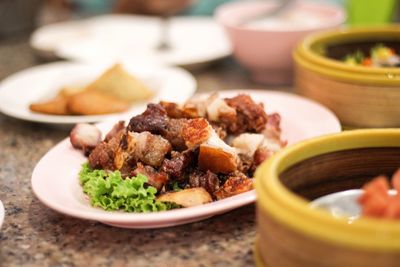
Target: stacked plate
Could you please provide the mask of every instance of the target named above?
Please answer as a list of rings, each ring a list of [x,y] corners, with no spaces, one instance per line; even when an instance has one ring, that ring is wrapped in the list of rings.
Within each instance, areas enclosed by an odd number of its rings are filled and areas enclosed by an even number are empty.
[[[38,29],[32,36],[30,42],[31,46],[42,55],[55,56],[65,59],[89,62],[105,62],[109,63],[117,61],[144,62],[148,64],[161,64],[185,66],[189,66],[202,64],[229,56],[231,52],[231,48],[222,28],[210,17],[178,17],[172,18],[169,24],[167,40],[170,44],[170,49],[158,49],[163,27],[161,20],[155,17],[127,15],[106,15],[91,18],[84,20],[64,22],[48,25]]]

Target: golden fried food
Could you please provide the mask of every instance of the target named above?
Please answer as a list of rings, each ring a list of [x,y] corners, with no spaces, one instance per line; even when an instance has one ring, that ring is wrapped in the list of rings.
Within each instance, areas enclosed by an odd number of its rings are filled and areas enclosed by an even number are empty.
[[[205,144],[202,144],[199,151],[198,162],[200,169],[205,170],[209,170],[216,173],[225,173],[225,174],[233,172],[237,169],[237,165],[236,158],[232,153],[223,149]]]
[[[67,105],[68,111],[73,114],[80,115],[96,115],[112,113],[122,112],[128,109],[130,105],[128,103],[102,93],[97,92],[93,91],[85,91],[69,97]]]
[[[58,94],[59,96],[68,97],[72,96],[78,93],[82,92],[86,89],[85,87],[69,86],[65,86],[60,90]]]
[[[99,77],[99,78],[87,86],[86,90],[91,91],[101,92],[114,97],[121,100],[131,103],[148,99],[153,95],[153,91],[148,88],[145,84],[133,76],[125,70],[123,68],[120,64],[116,64]]]
[[[32,111],[40,113],[58,115],[69,115],[69,112],[67,107],[68,99],[69,98],[59,95],[54,98],[45,102],[34,103],[29,105],[29,109]]]
[[[120,64],[116,64],[105,72],[97,79],[87,86],[82,87],[76,86],[65,86],[59,92],[56,97],[45,102],[32,103],[29,107],[31,111],[48,114],[59,115],[95,115],[122,112],[128,109],[130,105],[134,102],[145,100],[151,97],[153,93],[146,85],[126,71],[123,68]]]
[[[189,207],[201,205],[203,204],[212,202],[212,198],[210,194],[203,188],[202,187],[198,187],[196,188],[190,188],[175,192],[170,192],[160,195],[157,199],[158,201],[165,202],[172,202],[177,204],[183,207]]]

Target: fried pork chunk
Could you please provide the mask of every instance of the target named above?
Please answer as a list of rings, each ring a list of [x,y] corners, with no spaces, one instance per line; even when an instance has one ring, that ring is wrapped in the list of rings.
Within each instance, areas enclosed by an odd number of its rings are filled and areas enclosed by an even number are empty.
[[[253,180],[242,173],[240,172],[236,172],[234,173],[229,175],[228,178],[221,188],[219,188],[214,194],[214,195],[218,200],[222,199],[248,191],[252,189],[253,189]]]
[[[189,149],[199,148],[198,164],[200,168],[205,171],[209,170],[216,173],[229,173],[235,171],[237,168],[237,162],[238,160],[236,150],[224,142],[218,135],[205,118],[198,118],[189,120],[183,130],[182,135],[185,141],[186,145]]]
[[[131,119],[127,128],[128,131],[135,132],[142,132],[147,131],[151,133],[160,135],[169,141],[174,149],[178,151],[182,151],[186,149],[185,142],[182,137],[182,130],[186,123],[187,123],[187,119],[170,119],[167,115],[166,109],[159,104],[149,104],[145,112],[132,118]]]
[[[90,124],[80,123],[78,123],[72,130],[69,137],[70,137],[70,141],[73,147],[78,149],[82,149],[86,155],[90,154],[90,153],[101,141],[101,133],[99,129],[95,126]]]
[[[267,115],[262,104],[255,103],[249,95],[239,94],[240,95],[230,98],[226,98],[225,100],[228,105],[236,110],[236,121],[232,122],[226,126],[228,130],[228,132],[235,135],[246,132],[252,132],[259,133],[264,130],[268,119]]]
[[[206,191],[212,195],[219,189],[220,182],[217,175],[214,173],[208,170],[206,171],[202,171],[198,169],[195,169],[189,176],[189,184],[191,188],[201,187],[205,189]]]
[[[120,121],[114,125],[112,129],[108,132],[104,140],[104,141],[108,142],[110,140],[120,132],[120,131],[125,129],[125,123],[124,121]]]
[[[162,137],[158,135],[154,135],[146,131],[141,133],[129,132],[125,133],[117,150],[115,154],[114,163],[115,169],[121,170],[125,170],[130,168],[137,162],[141,162],[147,165],[155,167],[160,167],[167,153],[171,152],[171,146],[169,142]]]
[[[145,175],[147,177],[148,181],[147,183],[157,189],[157,191],[160,191],[168,180],[168,176],[165,172],[159,171],[154,168],[150,166],[146,166],[140,163],[138,163],[135,169],[132,171],[130,176],[136,176],[139,174]]]
[[[167,140],[162,137],[158,135],[154,135],[148,132],[144,132],[140,133],[128,133],[133,134],[136,139],[136,148],[134,154],[137,159],[142,162],[148,165],[155,167],[160,167],[167,153],[171,152],[171,145]]]
[[[171,180],[176,181],[181,181],[185,179],[185,174],[188,170],[193,168],[196,163],[197,165],[197,157],[198,151],[194,150],[188,150],[181,153],[180,152],[172,151],[170,159],[165,158],[163,162],[160,170],[168,174]]]
[[[120,144],[121,140],[125,134],[125,130],[120,130],[117,134],[108,141],[103,141],[94,148],[90,154],[88,158],[89,164],[91,168],[96,169],[115,170],[114,162],[115,154]]]
[[[186,146],[190,149],[198,147],[200,145],[205,142],[211,137],[213,130],[213,129],[206,119],[202,118],[197,118],[199,119],[194,119],[188,120],[182,130],[182,136],[185,141]]]
[[[97,145],[89,155],[89,163],[92,168],[99,168],[109,170],[121,170],[121,173],[125,176],[129,174],[134,165],[138,162],[155,167],[160,167],[166,155],[170,152],[172,147],[168,141],[159,135],[154,135],[147,131],[139,133],[132,132],[128,132],[123,128],[121,128],[121,124],[119,121],[107,135],[104,141]]]
[[[166,102],[161,103],[169,117],[176,118],[191,118],[204,117],[215,126],[220,127],[225,130],[230,134],[237,135],[245,132],[258,133],[263,131],[268,120],[268,117],[264,110],[263,105],[255,103],[250,96],[242,94],[234,97],[225,99],[219,98],[218,94],[212,94],[211,96],[205,99],[194,98],[187,101],[182,107],[174,103]]]
[[[126,129],[131,132],[142,132],[147,131],[153,134],[158,134],[163,136],[167,130],[167,124],[169,119],[167,116],[166,110],[159,104],[148,104],[146,110],[142,114],[132,117]]]

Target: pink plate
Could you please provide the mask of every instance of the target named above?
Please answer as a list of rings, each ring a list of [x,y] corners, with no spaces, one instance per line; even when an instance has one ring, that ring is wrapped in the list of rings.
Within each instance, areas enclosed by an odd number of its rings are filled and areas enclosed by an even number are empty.
[[[80,151],[72,149],[68,137],[50,150],[37,164],[32,175],[32,188],[39,200],[52,209],[71,216],[84,219],[94,220],[117,227],[132,228],[158,228],[184,224],[205,219],[254,202],[256,198],[254,190],[230,198],[199,206],[168,211],[144,214],[140,213],[112,212],[92,207],[83,192],[78,180],[78,174],[83,163],[87,160]],[[282,125],[283,137],[290,144],[306,139],[326,134],[340,132],[341,128],[338,120],[334,114],[324,107],[312,101],[296,95],[285,93],[269,91],[238,90],[236,91],[223,91],[219,93],[223,97],[229,97],[241,93],[250,94],[256,101],[263,102],[268,113],[273,112],[279,112],[282,118]],[[115,122],[99,123],[99,127],[105,134]]]

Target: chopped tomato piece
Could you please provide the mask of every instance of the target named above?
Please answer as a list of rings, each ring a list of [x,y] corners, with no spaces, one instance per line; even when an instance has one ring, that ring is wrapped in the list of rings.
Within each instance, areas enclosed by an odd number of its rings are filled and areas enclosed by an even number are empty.
[[[373,198],[369,198],[367,202],[365,202],[363,206],[363,210],[362,214],[365,216],[374,217],[381,217],[385,214],[387,203],[388,205],[388,199],[384,197],[379,195],[375,195]]]
[[[397,190],[397,192],[400,192],[400,169],[399,169],[393,174],[392,178],[392,182],[393,188]],[[399,193],[398,196],[400,195]]]
[[[371,58],[368,57],[366,58],[362,61],[362,65],[365,66],[371,66],[372,65],[372,61]]]
[[[383,175],[381,175],[375,178],[364,186],[363,188],[367,193],[368,194],[376,194],[387,195],[387,191],[388,191],[390,187],[388,181],[387,177]]]
[[[396,219],[400,219],[400,201],[396,198],[394,197],[390,198],[390,199],[385,211],[384,217],[387,218]]]
[[[381,175],[375,178],[363,186],[364,192],[359,198],[358,201],[362,208],[362,214],[363,216],[379,218],[396,219],[400,219],[400,193],[398,193],[394,196],[389,194],[390,187],[386,176]],[[393,174],[391,182],[393,188],[400,192],[400,173],[400,169]]]

